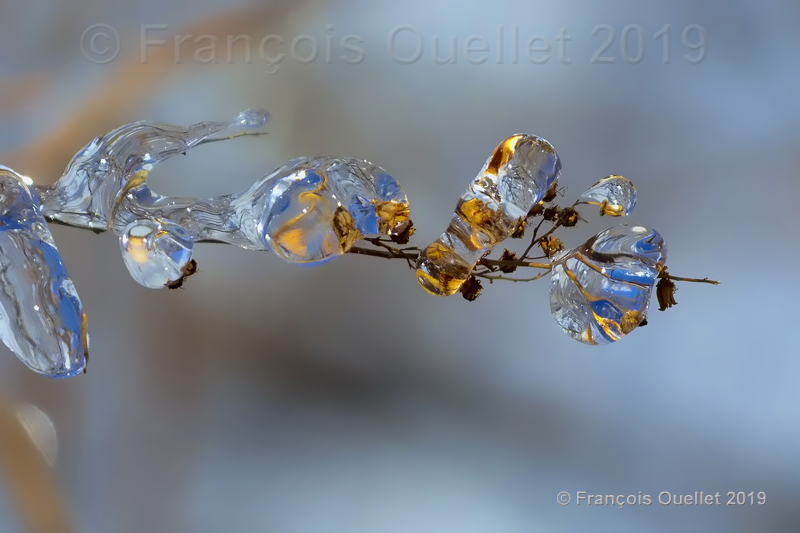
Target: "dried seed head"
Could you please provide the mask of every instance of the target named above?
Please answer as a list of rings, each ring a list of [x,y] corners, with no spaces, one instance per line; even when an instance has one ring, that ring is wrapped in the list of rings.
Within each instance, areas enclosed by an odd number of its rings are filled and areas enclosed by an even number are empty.
[[[677,304],[674,295],[677,289],[676,284],[666,277],[662,277],[657,284],[656,289],[657,298],[660,306],[659,310],[663,311]]]
[[[554,181],[551,185],[543,198],[542,202],[548,203],[554,201],[558,194],[557,182]]]
[[[461,286],[459,290],[464,298],[469,301],[473,301],[478,298],[482,290],[482,285],[480,281],[474,275],[470,275],[470,276]]]
[[[390,238],[393,243],[404,245],[409,243],[411,237],[415,232],[415,228],[413,227],[413,223],[410,219],[405,227],[400,233],[394,234],[390,234]]]
[[[512,238],[518,239],[523,237],[527,224],[527,220],[521,217],[516,221],[514,226],[510,235],[511,239]]]
[[[356,227],[355,221],[351,213],[342,207],[337,207],[332,222],[332,227],[338,239],[339,243],[340,253],[346,253],[354,245],[356,241],[362,237],[361,233]]]
[[[558,218],[562,226],[567,227],[572,227],[576,225],[580,219],[578,212],[572,207],[564,208],[558,213]]]
[[[552,222],[556,221],[559,217],[561,210],[558,206],[550,206],[544,210],[543,215],[544,219]]]
[[[545,209],[543,202],[541,202],[537,204],[529,211],[527,217],[530,218],[541,215],[544,213]]]
[[[515,261],[517,258],[516,253],[505,249],[500,258],[501,261]],[[506,273],[511,273],[515,272],[517,267],[514,265],[504,265],[499,267],[499,271]]]
[[[547,258],[550,258],[560,251],[564,249],[563,242],[559,239],[553,236],[554,235],[550,235],[541,239],[539,242],[540,247]]]
[[[167,282],[166,287],[169,289],[176,289],[181,288],[186,279],[191,276],[198,272],[197,262],[193,259],[192,259],[184,265],[181,269],[181,276],[176,280]]]

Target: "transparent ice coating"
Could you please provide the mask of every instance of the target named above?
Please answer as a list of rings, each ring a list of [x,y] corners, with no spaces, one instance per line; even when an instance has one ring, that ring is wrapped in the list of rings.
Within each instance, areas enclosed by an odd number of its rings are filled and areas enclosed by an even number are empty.
[[[98,137],[81,150],[68,165],[62,177],[50,187],[38,187],[42,203],[42,212],[46,217],[72,225],[100,231],[118,229],[118,234],[128,223],[120,224],[116,219],[118,214],[125,212],[132,194],[143,187],[148,174],[156,164],[176,155],[182,154],[211,136],[233,126],[259,127],[268,121],[268,113],[260,110],[246,110],[229,122],[203,122],[187,127],[142,121],[123,126],[104,136]],[[150,201],[156,200],[143,194]],[[143,218],[159,218],[152,216]]]
[[[254,250],[271,249],[288,261],[309,265],[320,264],[345,252],[362,236],[399,233],[408,225],[408,201],[398,182],[383,169],[363,160],[331,156],[294,159],[265,176],[243,192],[206,199],[162,196],[151,190],[146,182],[147,175],[157,163],[206,142],[217,140],[211,136],[233,126],[259,127],[267,122],[267,112],[247,109],[230,122],[206,122],[187,127],[145,122],[129,124],[93,141],[74,158],[61,178],[52,186],[40,188],[44,214],[54,220],[100,231],[113,231],[123,237],[129,226],[136,221],[156,221],[163,226],[168,222],[184,228],[190,242],[223,242]],[[137,266],[131,272],[138,281],[152,287],[159,276],[152,277]],[[130,268],[136,261],[128,254],[125,259]]]
[[[37,201],[22,176],[0,165],[0,336],[6,345],[20,360],[37,373],[52,377],[71,377],[83,371],[87,363],[89,342],[86,326],[86,317],[73,283],[67,273],[44,217],[40,213]]]
[[[466,280],[479,260],[496,245],[509,237],[515,225],[521,218],[525,218],[533,207],[540,202],[550,187],[559,178],[561,167],[560,160],[553,147],[548,141],[530,134],[516,134],[503,141],[494,151],[480,172],[460,198],[447,230],[421,253],[417,263],[417,280],[424,289],[433,295],[446,296],[454,294]]]
[[[363,160],[330,156],[294,159],[278,169],[257,185],[260,190],[247,196],[266,200],[264,207],[254,210],[262,213],[255,230],[269,248],[282,258],[294,263],[313,265],[328,261],[348,251],[355,241],[364,235],[393,234],[403,231],[409,222],[409,209],[407,197],[397,181],[383,169]]]
[[[657,278],[665,263],[667,250],[662,238],[656,231],[642,226],[619,225],[599,233],[577,248],[564,251],[554,258],[550,294],[551,312],[555,320],[567,334],[579,341],[593,345],[606,344],[617,341],[635,329],[646,316],[652,290]]]
[[[631,181],[624,177],[619,175],[610,175],[600,180],[582,194],[579,200],[582,203],[599,206],[601,215],[618,216],[629,216],[633,211],[636,205],[636,190]]]
[[[129,272],[136,282],[148,288],[163,288],[170,282],[178,280],[183,274],[182,270],[192,258],[193,244],[191,238],[184,228],[168,221],[143,219],[131,222],[120,235],[120,245],[124,261]]]

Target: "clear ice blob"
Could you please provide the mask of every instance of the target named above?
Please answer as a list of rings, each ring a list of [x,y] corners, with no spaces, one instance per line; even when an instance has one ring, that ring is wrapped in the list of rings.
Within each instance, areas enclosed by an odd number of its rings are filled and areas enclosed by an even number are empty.
[[[140,121],[120,127],[108,134],[97,138],[87,145],[74,157],[60,179],[48,187],[37,187],[41,199],[43,215],[55,220],[97,231],[122,230],[128,223],[117,224],[116,216],[130,207],[124,200],[132,190],[144,184],[148,174],[156,164],[205,142],[213,135],[233,126],[260,127],[268,121],[268,114],[262,110],[245,110],[233,120],[226,122],[203,122],[188,127],[145,121]],[[141,218],[159,218],[153,216]]]
[[[631,181],[621,175],[610,175],[600,180],[580,196],[579,203],[599,206],[600,215],[617,216],[629,216],[635,208],[637,199],[636,190]]]
[[[646,317],[652,290],[658,275],[664,267],[667,251],[662,237],[654,230],[641,226],[620,225],[601,232],[575,249],[563,251],[553,259],[550,298],[551,313],[558,325],[571,337],[581,342],[592,345],[608,344],[617,341],[635,329]]]
[[[260,127],[264,125],[269,121],[270,115],[266,110],[260,109],[249,109],[240,113],[235,120],[239,125],[247,127]]]
[[[120,235],[120,245],[125,264],[134,280],[145,287],[156,289],[165,287],[171,282],[178,280],[183,275],[183,268],[192,260],[193,244],[192,239],[184,228],[169,221],[144,219],[131,222]]]
[[[409,223],[409,209],[407,197],[397,181],[383,169],[363,160],[330,156],[310,158],[299,158],[289,162],[266,177],[262,184],[257,184],[263,191],[254,196],[264,196],[265,202],[256,230],[269,248],[285,260],[298,264],[313,265],[321,264],[347,252],[359,238],[369,235],[388,235],[402,232]]]
[[[429,293],[440,296],[448,296],[454,294],[468,278],[478,261],[495,246],[510,236],[516,223],[527,216],[531,209],[542,200],[550,187],[560,176],[561,162],[552,145],[542,138],[528,134],[516,134],[500,143],[479,173],[459,199],[455,212],[446,231],[420,254],[416,271],[418,283]]]
[[[269,120],[264,110],[246,110],[229,122],[206,122],[187,127],[145,122],[130,124],[92,142],[73,159],[64,175],[53,185],[39,188],[44,214],[56,220],[97,231],[113,231],[122,237],[126,263],[135,279],[147,286],[162,285],[156,271],[175,269],[160,261],[139,263],[134,258],[136,250],[126,251],[131,242],[129,228],[150,220],[167,227],[181,226],[189,238],[179,237],[174,242],[222,242],[253,250],[272,250],[287,261],[305,265],[320,264],[346,252],[362,236],[400,234],[409,224],[408,200],[398,182],[383,169],[363,160],[335,156],[298,158],[287,163],[258,181],[243,192],[206,199],[162,196],[150,189],[145,180],[156,163],[215,139],[209,137],[231,126],[261,127]]]
[[[54,378],[75,376],[84,370],[88,356],[89,341],[86,325],[86,316],[73,283],[68,275],[44,217],[41,213],[36,198],[26,184],[27,179],[6,167],[0,166],[0,337],[8,348],[25,364],[35,372]]]

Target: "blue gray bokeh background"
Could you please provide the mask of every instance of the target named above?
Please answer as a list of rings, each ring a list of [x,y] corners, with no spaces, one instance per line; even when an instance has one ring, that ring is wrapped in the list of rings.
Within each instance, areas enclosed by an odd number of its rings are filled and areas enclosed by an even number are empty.
[[[13,401],[36,404],[52,417],[61,443],[55,471],[81,532],[175,532],[260,531],[316,533],[603,531],[788,531],[800,528],[800,445],[797,319],[798,222],[800,6],[794,1],[734,2],[503,2],[414,1],[383,4],[362,0],[302,4],[273,2],[262,19],[245,18],[255,42],[265,35],[335,37],[358,33],[364,40],[365,60],[356,66],[321,58],[308,65],[287,58],[271,76],[255,50],[252,64],[196,65],[189,56],[145,89],[111,95],[123,123],[144,118],[177,123],[227,119],[246,107],[266,107],[273,117],[268,136],[205,147],[161,165],[151,176],[160,193],[207,196],[240,190],[282,162],[298,155],[339,154],[368,158],[396,175],[409,195],[420,246],[444,230],[458,196],[498,142],[514,132],[531,132],[551,140],[562,158],[568,202],[603,175],[621,173],[636,182],[640,200],[633,221],[657,228],[668,242],[671,273],[722,279],[720,287],[682,284],[676,309],[651,313],[650,325],[614,346],[590,349],[562,334],[549,317],[547,282],[491,285],[476,303],[425,295],[403,263],[349,256],[317,269],[295,268],[270,255],[207,244],[195,252],[202,271],[180,291],[151,291],[135,285],[125,270],[115,237],[55,227],[54,234],[89,315],[93,357],[88,375],[59,383],[30,374],[4,347],[0,363],[0,387]],[[5,86],[34,75],[36,95],[0,109],[0,151],[9,155],[2,162],[27,173],[50,154],[18,155],[71,116],[138,56],[140,24],[167,24],[171,34],[237,6],[211,0],[199,3],[150,1],[37,5],[3,2],[0,23],[0,73]],[[547,64],[496,62],[496,26],[505,25],[507,55],[512,25],[519,25],[520,49],[532,34],[553,38],[566,26],[569,65],[552,58]],[[430,57],[431,36],[456,36],[459,47],[472,34],[486,36],[492,49],[486,64],[436,65]],[[662,490],[673,494],[766,491],[766,506],[664,507],[655,501]],[[79,37],[94,22],[116,26],[124,42],[119,59],[95,66],[80,54]],[[416,64],[403,66],[387,55],[386,37],[397,24],[415,25],[426,38],[425,54]],[[653,506],[575,507],[576,491],[603,494],[651,494]],[[645,29],[646,56],[635,66],[621,60],[619,36],[628,23]],[[685,63],[680,31],[699,23],[707,32],[707,56],[698,66]],[[614,64],[589,64],[606,35],[589,35],[598,23],[615,27]],[[564,235],[573,245],[616,221],[591,217],[592,224]],[[0,531],[16,531],[15,515],[0,487]],[[663,64],[661,45],[652,35],[671,23],[671,64]],[[74,152],[101,132],[88,126],[74,133]],[[573,504],[558,505],[559,491],[571,492]],[[398,40],[399,51],[410,53],[411,39]],[[57,175],[32,175],[40,184],[54,181]]]

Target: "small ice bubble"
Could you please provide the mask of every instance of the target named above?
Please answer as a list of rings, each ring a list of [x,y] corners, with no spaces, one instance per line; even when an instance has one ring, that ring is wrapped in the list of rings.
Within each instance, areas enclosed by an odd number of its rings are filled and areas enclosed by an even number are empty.
[[[140,219],[130,223],[120,237],[120,244],[125,264],[134,280],[145,287],[157,289],[166,287],[168,283],[179,279],[182,275],[182,270],[192,259],[193,243],[191,238],[184,228],[172,222]]]
[[[581,203],[600,206],[600,215],[617,216],[629,216],[635,208],[637,199],[636,190],[632,183],[627,178],[617,175],[610,175],[600,180],[581,195],[580,199]]]
[[[249,109],[240,113],[235,121],[241,125],[247,127],[259,127],[264,125],[269,121],[270,115],[266,110],[260,109]]]

